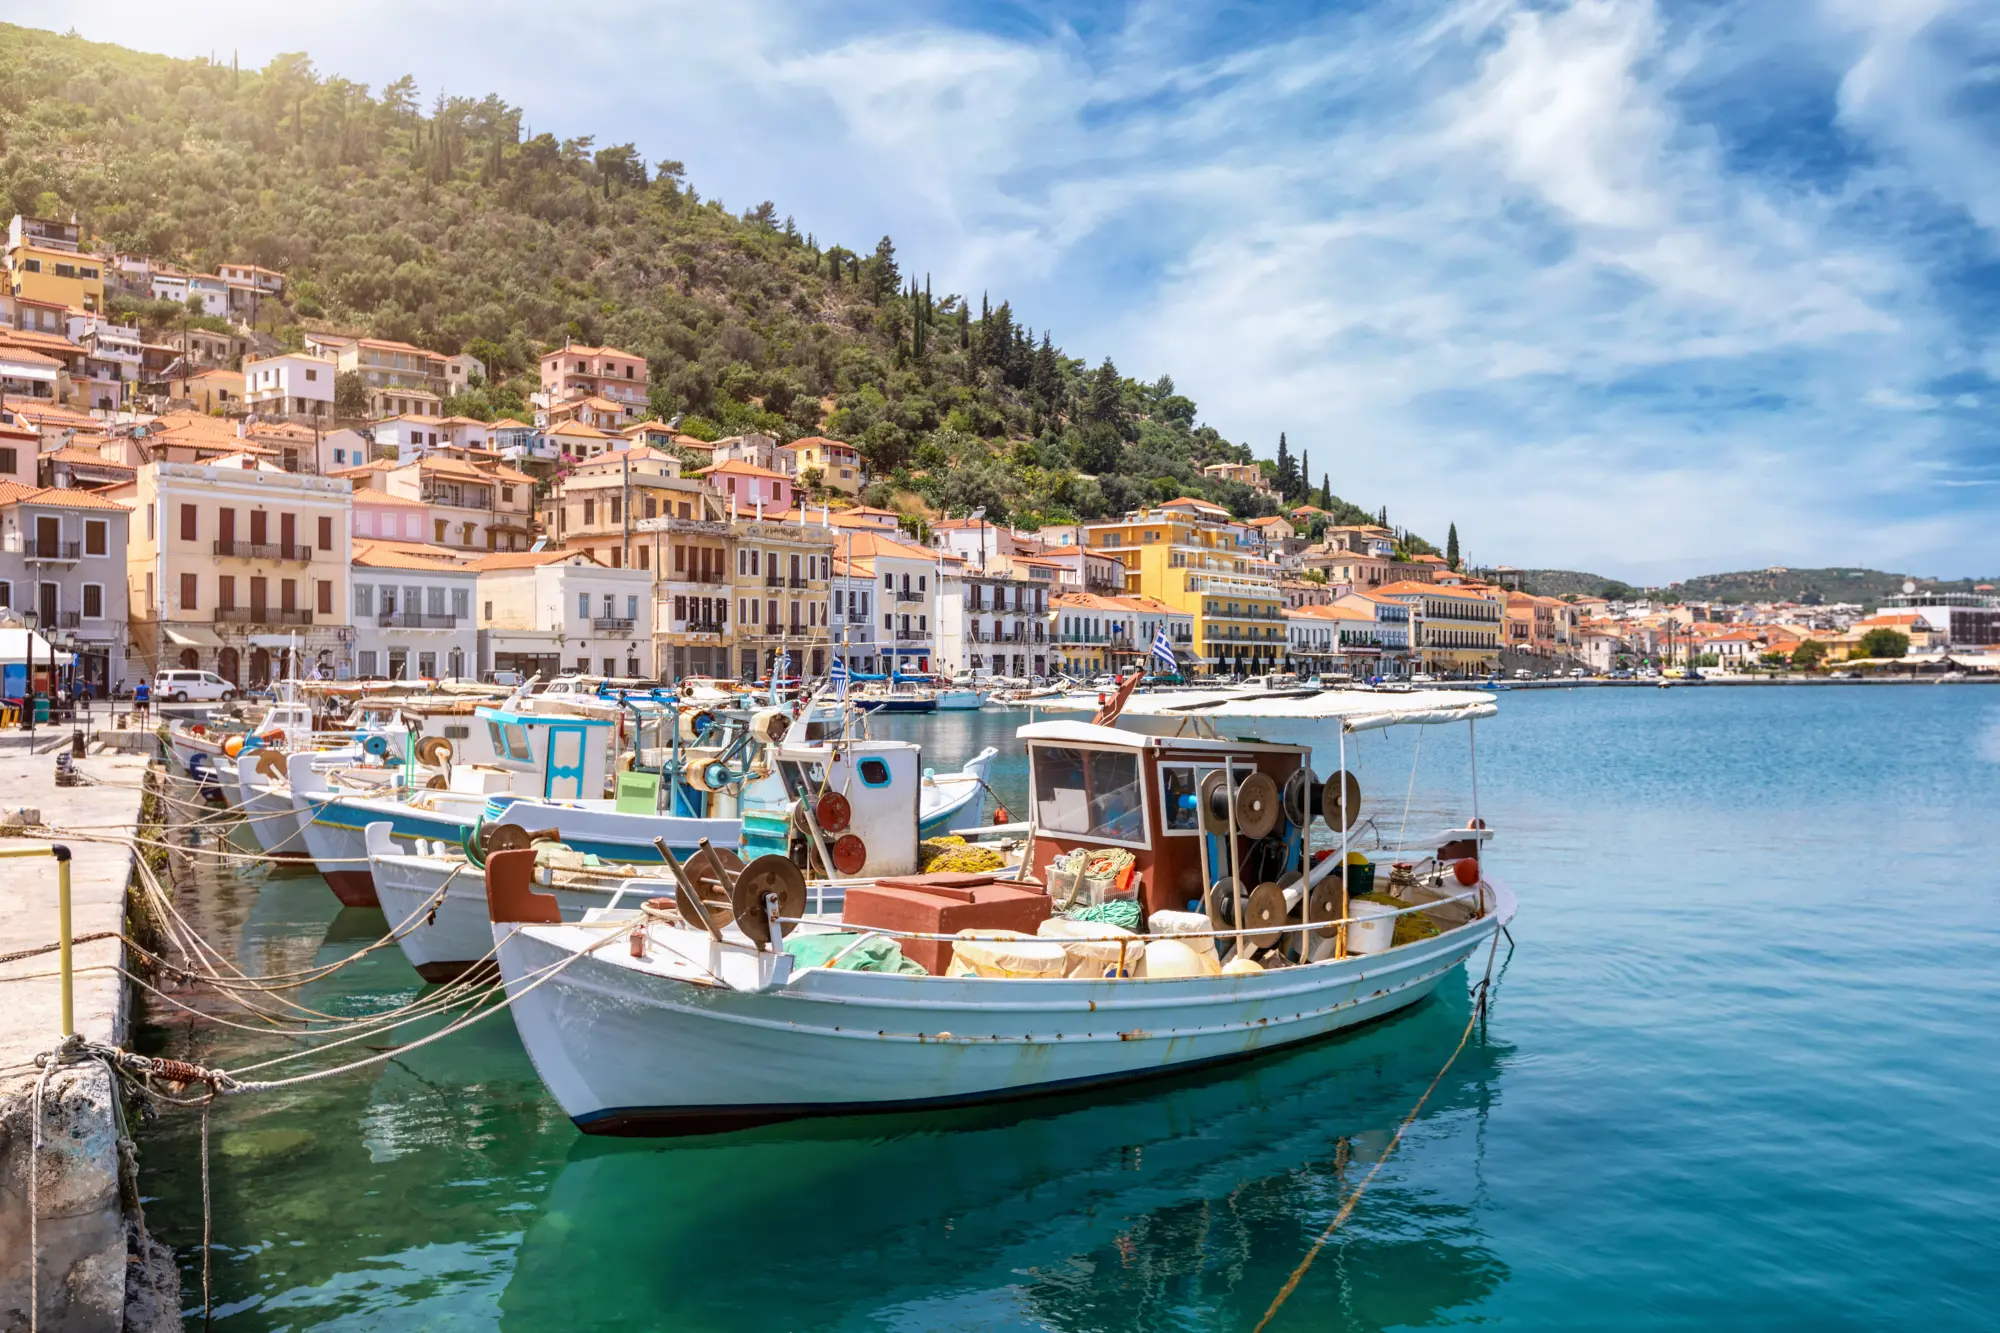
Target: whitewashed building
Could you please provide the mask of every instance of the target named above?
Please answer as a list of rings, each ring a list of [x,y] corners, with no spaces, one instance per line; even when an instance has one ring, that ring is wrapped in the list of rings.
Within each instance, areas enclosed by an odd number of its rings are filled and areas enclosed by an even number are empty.
[[[479,577],[476,601],[479,669],[539,672],[546,678],[562,672],[639,677],[653,668],[653,574],[636,568],[611,569],[578,550],[492,553],[471,563]]]
[[[350,602],[354,633],[353,674],[360,679],[414,680],[474,676],[477,660],[477,628],[472,609],[480,578],[461,552],[426,544],[356,539],[350,570]]]

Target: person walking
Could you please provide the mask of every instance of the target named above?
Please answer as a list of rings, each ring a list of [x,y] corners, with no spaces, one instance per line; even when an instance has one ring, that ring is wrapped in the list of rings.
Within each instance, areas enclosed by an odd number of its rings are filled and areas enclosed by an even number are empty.
[[[149,683],[142,678],[135,686],[133,695],[134,709],[135,715],[142,718],[149,718],[150,690]]]

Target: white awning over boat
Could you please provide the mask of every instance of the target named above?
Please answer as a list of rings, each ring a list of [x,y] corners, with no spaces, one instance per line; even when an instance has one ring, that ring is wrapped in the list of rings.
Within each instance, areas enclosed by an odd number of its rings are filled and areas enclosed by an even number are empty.
[[[1232,732],[1240,723],[1338,721],[1350,732],[1407,724],[1423,725],[1462,722],[1497,715],[1495,696],[1479,690],[1421,690],[1398,692],[1335,689],[1308,695],[1276,693],[1267,696],[1254,692],[1165,692],[1133,695],[1115,725],[1157,733],[1162,723],[1172,726],[1188,719],[1231,724]],[[1078,706],[1067,699],[1050,711]]]

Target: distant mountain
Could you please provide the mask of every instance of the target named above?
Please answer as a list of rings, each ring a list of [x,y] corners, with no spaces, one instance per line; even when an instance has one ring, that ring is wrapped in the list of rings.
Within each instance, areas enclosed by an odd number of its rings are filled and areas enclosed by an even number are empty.
[[[1696,576],[1660,590],[1659,595],[1675,600],[1730,602],[1792,601],[1809,603],[1857,603],[1871,610],[1899,590],[1910,575],[1856,567],[1809,569],[1773,567],[1766,569]],[[1626,597],[1643,595],[1645,590],[1602,575],[1570,570],[1524,570],[1526,590],[1545,596],[1569,595]],[[1995,579],[1915,580],[1925,589],[1969,591],[1979,583],[1994,583]]]

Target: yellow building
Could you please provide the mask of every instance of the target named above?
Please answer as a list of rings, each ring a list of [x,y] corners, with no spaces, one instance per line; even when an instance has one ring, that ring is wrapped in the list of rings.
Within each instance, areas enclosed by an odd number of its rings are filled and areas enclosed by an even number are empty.
[[[1090,551],[1118,559],[1125,569],[1125,593],[1157,600],[1193,618],[1192,652],[1182,655],[1184,672],[1257,674],[1281,669],[1287,645],[1281,593],[1274,566],[1244,545],[1198,501],[1178,501],[1113,522],[1086,526],[1083,543]]]
[[[1491,675],[1498,667],[1504,616],[1504,590],[1455,586],[1402,580],[1370,590],[1376,596],[1398,600],[1411,607],[1411,660],[1415,670],[1442,676],[1462,677]]]
[[[814,436],[799,439],[779,447],[779,452],[790,456],[789,472],[803,484],[806,472],[817,469],[824,489],[852,496],[858,494],[863,484],[863,467],[858,451],[847,442]]]
[[[15,215],[10,222],[5,259],[10,293],[16,298],[55,303],[94,314],[103,310],[103,257],[80,252],[80,229],[77,224]]]

